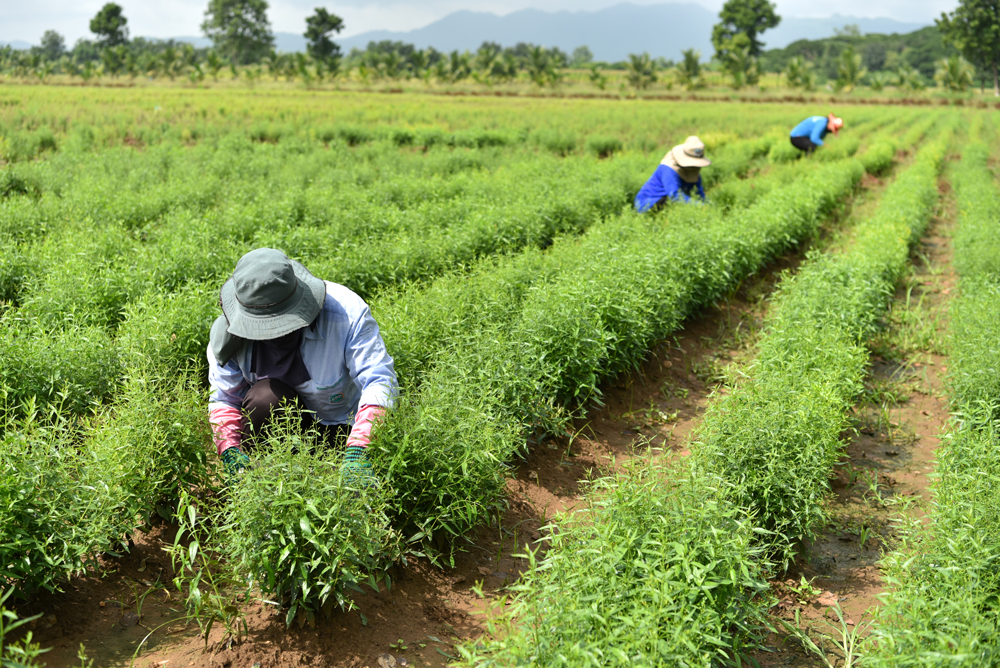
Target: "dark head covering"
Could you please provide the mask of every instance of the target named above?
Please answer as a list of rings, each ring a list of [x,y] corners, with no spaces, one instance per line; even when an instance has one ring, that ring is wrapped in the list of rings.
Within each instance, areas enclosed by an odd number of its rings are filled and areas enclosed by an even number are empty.
[[[300,329],[278,338],[266,341],[254,341],[251,362],[251,372],[256,374],[258,380],[269,379],[282,381],[293,388],[312,379],[301,357],[301,344],[304,330]]]

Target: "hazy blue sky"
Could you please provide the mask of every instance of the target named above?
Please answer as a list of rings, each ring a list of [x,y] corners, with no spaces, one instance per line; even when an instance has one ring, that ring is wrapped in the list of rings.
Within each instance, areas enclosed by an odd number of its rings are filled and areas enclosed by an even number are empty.
[[[374,29],[405,30],[417,28],[460,8],[502,14],[529,7],[546,10],[593,10],[615,5],[622,0],[341,0],[335,4],[325,4],[320,0],[273,0],[270,4],[269,17],[275,31],[301,33],[304,29],[304,19],[320,3],[344,18],[347,27],[342,37]],[[44,30],[54,29],[62,33],[70,44],[80,37],[90,37],[88,22],[106,0],[1,0],[0,5],[0,40],[21,40],[37,44]],[[778,12],[783,15],[802,17],[826,17],[834,13],[867,17],[886,17],[909,22],[929,22],[943,11],[951,11],[957,0],[839,0],[835,3],[806,0],[777,0]],[[131,35],[156,37],[197,36],[207,0],[118,0],[128,18]],[[698,4],[715,11],[721,7],[723,0],[696,0]],[[658,4],[667,0],[631,0],[635,4]]]

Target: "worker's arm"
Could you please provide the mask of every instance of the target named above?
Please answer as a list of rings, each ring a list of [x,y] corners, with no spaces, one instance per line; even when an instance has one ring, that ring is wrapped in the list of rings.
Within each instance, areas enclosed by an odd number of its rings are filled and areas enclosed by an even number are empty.
[[[813,125],[810,135],[810,139],[815,145],[820,146],[824,145],[823,138],[827,125],[827,119],[823,117],[822,122],[816,121]]]
[[[217,450],[220,455],[228,449],[240,446],[241,433],[243,425],[243,417],[241,411],[241,405],[249,386],[234,358],[223,365],[218,364],[210,345],[207,352],[209,367],[209,380],[211,391],[209,402],[209,417]]]
[[[696,186],[698,194],[702,201],[706,201],[705,193],[703,187],[703,183],[701,177],[699,173],[699,177]]]
[[[348,441],[348,446],[366,447],[369,443],[372,424],[385,413],[386,408],[391,407],[397,392],[397,379],[394,370],[394,363],[387,351],[378,326],[367,307],[353,326],[347,343],[345,359],[350,376],[361,389],[358,411]]]
[[[361,389],[359,408],[354,417],[354,423],[348,438],[342,468],[345,480],[349,484],[360,487],[370,487],[378,484],[368,458],[367,448],[371,440],[371,432],[374,425],[383,418],[396,397],[398,385],[393,362],[386,349],[378,327],[366,305],[361,315],[352,327],[346,347],[345,358],[350,376]]]

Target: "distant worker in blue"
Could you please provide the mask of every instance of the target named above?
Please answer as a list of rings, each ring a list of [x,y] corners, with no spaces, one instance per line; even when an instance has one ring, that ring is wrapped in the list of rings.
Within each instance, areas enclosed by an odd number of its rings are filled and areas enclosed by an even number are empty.
[[[637,211],[642,212],[653,209],[669,200],[690,202],[694,189],[702,202],[706,199],[699,170],[712,162],[704,157],[705,145],[697,136],[689,136],[682,145],[675,146],[668,152],[650,178],[637,194],[634,205]]]
[[[823,138],[830,130],[836,135],[843,126],[843,120],[831,113],[827,117],[819,116],[813,116],[804,120],[793,129],[790,134],[792,145],[809,155],[818,147],[824,145]]]

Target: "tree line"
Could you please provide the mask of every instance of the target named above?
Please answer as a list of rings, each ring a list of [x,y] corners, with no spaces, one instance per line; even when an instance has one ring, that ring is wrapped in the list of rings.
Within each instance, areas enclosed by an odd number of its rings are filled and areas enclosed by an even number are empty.
[[[890,84],[906,90],[921,90],[931,78],[948,90],[961,91],[992,78],[995,94],[1000,96],[1000,7],[995,0],[961,0],[955,12],[942,14],[936,25],[907,35],[862,35],[856,26],[846,26],[825,40],[801,40],[783,49],[763,50],[762,33],[781,24],[775,5],[767,0],[726,0],[711,34],[714,54],[706,64],[695,49],[684,50],[679,63],[638,53],[619,63],[596,63],[589,48],[581,45],[570,55],[559,49],[524,43],[506,48],[494,42],[485,42],[474,52],[456,50],[448,53],[396,41],[371,42],[365,50],[354,49],[345,58],[333,37],[344,29],[344,20],[320,6],[305,20],[306,53],[276,53],[266,0],[209,0],[201,27],[214,46],[201,49],[171,40],[129,39],[128,22],[120,5],[110,1],[89,21],[94,40],[81,39],[69,50],[62,35],[49,29],[38,46],[24,51],[0,48],[0,67],[16,76],[46,78],[57,72],[87,80],[99,76],[185,77],[193,82],[223,76],[225,72],[251,80],[269,77],[323,82],[353,71],[362,82],[415,78],[448,83],[467,80],[490,85],[524,77],[540,87],[557,86],[567,77],[566,68],[585,68],[590,82],[603,91],[610,82],[605,70],[624,70],[626,84],[640,90],[660,81],[669,88],[676,84],[692,90],[706,86],[708,72],[721,72],[735,89],[759,84],[762,72],[782,72],[788,85],[811,91],[824,82],[834,90],[847,92],[863,84],[879,91]]]

